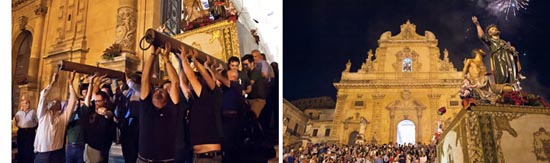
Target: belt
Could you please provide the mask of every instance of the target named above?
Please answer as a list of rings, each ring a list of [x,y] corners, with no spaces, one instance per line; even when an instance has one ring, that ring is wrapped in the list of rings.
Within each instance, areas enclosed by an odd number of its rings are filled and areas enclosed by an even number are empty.
[[[35,131],[36,129],[36,127],[32,127],[34,128],[19,128],[18,131]]]
[[[175,159],[170,159],[158,160],[154,160],[143,158],[139,153],[138,156],[139,160],[149,163],[170,163],[175,161]]]
[[[221,151],[210,151],[212,152],[200,153],[195,153],[193,154],[194,158],[213,158],[217,156],[223,156],[223,152]]]
[[[86,144],[79,142],[68,142],[69,145],[78,146],[83,146]]]

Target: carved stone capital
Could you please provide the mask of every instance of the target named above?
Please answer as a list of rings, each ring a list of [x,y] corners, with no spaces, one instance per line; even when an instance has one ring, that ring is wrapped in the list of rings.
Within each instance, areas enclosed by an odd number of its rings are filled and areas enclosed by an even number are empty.
[[[440,98],[441,96],[441,94],[428,94],[429,99],[432,100],[436,100]]]
[[[25,16],[21,16],[16,19],[17,25],[20,30],[25,30],[26,28],[26,26],[28,22],[28,18]]]
[[[118,9],[117,16],[117,22],[115,34],[115,43],[117,43],[121,45],[123,50],[133,52],[135,49],[135,45],[137,25],[137,12],[135,8],[129,7],[121,7]]]
[[[376,93],[372,95],[373,99],[378,100],[382,99],[387,95],[379,93]]]
[[[34,9],[35,15],[40,16],[45,16],[47,12],[48,8],[46,6],[42,5],[37,5],[35,11]]]

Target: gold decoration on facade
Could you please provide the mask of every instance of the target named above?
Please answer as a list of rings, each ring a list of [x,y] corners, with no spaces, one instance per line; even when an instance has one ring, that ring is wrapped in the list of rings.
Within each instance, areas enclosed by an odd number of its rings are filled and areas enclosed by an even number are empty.
[[[412,60],[412,65],[409,65],[412,67],[408,67],[410,73],[411,71],[413,72],[418,71],[421,67],[422,65],[423,64],[418,61],[418,57],[419,55],[413,50],[412,50],[408,47],[404,47],[402,51],[400,51],[395,55],[396,59],[396,61],[392,64],[395,71],[399,72],[404,71],[405,71],[406,67],[406,65],[402,65],[405,63],[403,63],[405,59],[409,59]]]

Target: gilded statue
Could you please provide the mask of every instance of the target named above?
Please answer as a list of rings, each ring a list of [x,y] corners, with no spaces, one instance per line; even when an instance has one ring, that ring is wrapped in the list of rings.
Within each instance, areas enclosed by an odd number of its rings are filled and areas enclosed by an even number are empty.
[[[516,50],[510,43],[500,38],[500,31],[496,25],[490,25],[486,27],[485,32],[481,27],[477,17],[473,16],[472,19],[473,22],[476,26],[478,38],[489,48],[490,52],[490,59],[491,69],[493,73],[494,77],[495,84],[502,84],[507,86],[511,86],[514,91],[520,90],[519,81],[525,77],[520,74],[521,66],[519,60],[518,52]]]
[[[199,18],[204,17],[208,17],[210,16],[210,12],[207,5],[206,7],[205,7],[200,0],[184,0],[183,3],[183,19],[186,23],[184,24],[186,24],[190,23]]]
[[[485,52],[481,49],[475,49],[471,52],[474,54],[474,58],[466,59],[464,62],[463,74],[462,74],[465,79],[466,77],[467,73],[469,77],[472,83],[472,84],[476,84],[479,85],[485,82],[485,78],[486,72],[487,74],[486,68],[483,62],[483,57],[485,56]]]
[[[466,59],[464,63],[463,75],[464,81],[461,92],[461,97],[475,97],[481,100],[487,101],[491,103],[496,103],[497,96],[492,92],[491,88],[491,84],[487,72],[486,67],[483,62],[483,57],[485,56],[485,52],[481,49],[475,49],[471,52],[474,54],[474,58]]]

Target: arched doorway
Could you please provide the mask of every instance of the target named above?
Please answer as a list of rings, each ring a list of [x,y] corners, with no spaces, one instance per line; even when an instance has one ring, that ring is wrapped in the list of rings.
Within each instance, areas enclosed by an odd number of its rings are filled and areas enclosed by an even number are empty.
[[[396,142],[399,144],[412,143],[414,144],[416,141],[415,125],[413,121],[409,120],[403,120],[397,124],[397,134],[396,138],[397,138]]]
[[[356,131],[352,131],[354,132],[350,133],[348,140],[348,145],[354,145],[356,141],[357,135],[360,134]]]
[[[29,83],[28,82],[28,72],[30,56],[32,44],[32,35],[28,30],[23,30],[17,37],[13,44],[12,53],[12,102],[13,106],[12,111],[12,117],[16,113],[18,108],[20,96],[20,90],[17,86]]]

